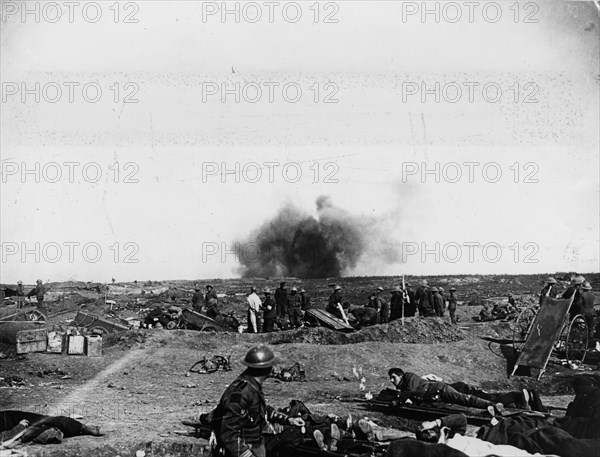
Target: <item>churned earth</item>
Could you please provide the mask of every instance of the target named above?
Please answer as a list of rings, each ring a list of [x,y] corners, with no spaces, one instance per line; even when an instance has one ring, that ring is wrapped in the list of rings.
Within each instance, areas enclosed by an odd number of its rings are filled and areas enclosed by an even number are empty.
[[[17,409],[53,415],[79,415],[82,422],[99,426],[106,435],[68,438],[60,445],[26,446],[28,456],[112,456],[161,455],[181,456],[206,454],[206,441],[176,433],[189,430],[180,421],[214,408],[223,390],[244,368],[240,361],[249,348],[259,343],[269,344],[275,349],[282,367],[300,363],[306,374],[306,381],[285,383],[270,378],[264,387],[268,402],[275,407],[284,407],[293,399],[301,399],[313,412],[366,415],[384,424],[414,431],[418,422],[366,409],[365,392],[376,393],[388,386],[387,369],[395,365],[420,374],[434,373],[449,382],[464,381],[491,390],[534,388],[539,391],[545,404],[564,408],[572,398],[571,383],[574,377],[586,373],[598,373],[598,360],[593,358],[580,370],[572,370],[552,359],[540,381],[530,376],[507,377],[515,358],[509,343],[512,333],[510,322],[475,323],[472,319],[482,307],[465,305],[470,300],[501,300],[507,290],[513,290],[522,303],[530,303],[539,286],[539,277],[484,278],[460,284],[458,288],[463,304],[459,308],[460,325],[452,326],[447,318],[407,318],[403,324],[398,321],[365,329],[351,334],[342,334],[323,328],[306,328],[266,334],[213,333],[184,330],[138,329],[105,337],[102,358],[39,353],[15,356],[3,347],[5,357],[0,359],[0,409]],[[243,293],[252,280],[230,280],[217,285],[218,290],[228,294],[220,300],[225,306],[243,316]],[[189,368],[203,357],[214,355],[231,357],[232,371],[207,374],[189,373]],[[395,278],[346,278],[340,280],[355,303],[376,283],[392,283]],[[91,300],[86,306],[97,312],[127,311],[132,298],[113,294],[117,306],[110,310]],[[319,286],[320,293],[313,293],[316,307],[324,307],[328,280],[296,281],[306,288]],[[178,300],[189,299],[190,285],[177,284]],[[172,301],[174,286],[170,284],[162,300]],[[70,315],[66,313],[54,318],[58,326]],[[161,301],[145,297],[147,307]],[[360,377],[365,379],[365,390],[360,389]],[[598,274],[593,277],[597,290]]]

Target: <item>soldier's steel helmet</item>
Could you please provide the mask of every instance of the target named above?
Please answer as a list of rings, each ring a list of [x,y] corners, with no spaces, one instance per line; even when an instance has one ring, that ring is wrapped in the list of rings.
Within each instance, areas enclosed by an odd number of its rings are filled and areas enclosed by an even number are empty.
[[[433,287],[429,290],[432,292],[438,292],[438,288],[437,287]]]
[[[422,286],[426,286],[428,285],[428,281],[425,279],[421,281],[420,284]]]
[[[440,292],[444,292],[444,291],[443,287],[439,287],[438,290]]]
[[[265,368],[272,367],[276,362],[275,355],[271,349],[266,346],[262,345],[251,348],[248,352],[244,358],[241,362],[244,365],[251,368]]]
[[[587,290],[592,290],[592,288],[589,282],[587,281],[585,281],[582,286],[582,289]]]
[[[22,285],[23,283],[20,279],[17,283],[17,284]]]
[[[334,286],[334,291],[340,290],[343,288],[339,285],[335,285],[337,286]]]
[[[574,285],[578,285],[583,284],[584,280],[585,281],[584,277],[580,276],[577,276],[573,278],[571,282]]]
[[[557,283],[556,279],[552,277],[548,277],[545,282],[548,284],[555,284]]]
[[[266,288],[263,292],[265,294],[271,294],[272,292],[270,288]]]
[[[296,292],[299,290],[295,287],[292,287],[290,291],[291,292]]]
[[[451,291],[455,291],[458,290],[454,287],[452,287],[448,290]]]

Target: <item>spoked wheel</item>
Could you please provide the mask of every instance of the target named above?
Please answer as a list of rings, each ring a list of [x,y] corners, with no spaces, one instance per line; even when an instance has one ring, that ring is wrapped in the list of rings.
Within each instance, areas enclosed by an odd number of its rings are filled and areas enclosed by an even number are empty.
[[[535,318],[537,314],[535,308],[525,308],[519,315],[515,321],[513,328],[513,347],[516,352],[520,353],[526,341]]]
[[[569,324],[566,335],[565,352],[566,352],[565,357],[568,363],[573,363],[580,364],[584,362],[588,345],[588,327],[585,318],[581,315],[576,315]]]
[[[41,312],[37,310],[33,310],[26,313],[25,312],[25,317],[27,321],[45,321],[47,320],[45,315]]]

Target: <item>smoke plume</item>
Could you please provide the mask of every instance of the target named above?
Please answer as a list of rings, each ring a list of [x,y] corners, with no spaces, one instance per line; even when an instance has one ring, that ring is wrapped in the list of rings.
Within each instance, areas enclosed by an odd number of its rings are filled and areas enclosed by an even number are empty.
[[[300,278],[315,278],[338,277],[355,268],[361,257],[366,251],[370,243],[367,239],[369,225],[373,222],[367,218],[355,216],[340,208],[334,206],[328,196],[321,196],[316,201],[317,217],[307,214],[292,204],[288,204],[279,210],[277,214],[257,229],[245,240],[236,243],[241,269],[240,273],[244,277],[294,276]]]

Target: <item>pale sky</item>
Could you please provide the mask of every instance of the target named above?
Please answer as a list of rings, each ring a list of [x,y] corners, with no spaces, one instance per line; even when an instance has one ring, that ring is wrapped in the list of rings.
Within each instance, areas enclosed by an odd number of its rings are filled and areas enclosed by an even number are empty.
[[[110,2],[102,3],[102,19],[90,24],[77,9],[71,24],[66,16],[51,24],[53,11],[40,9],[39,24],[34,16],[4,15],[1,25],[1,232],[2,250],[1,281],[67,280],[116,281],[233,277],[238,266],[233,254],[202,256],[208,245],[232,249],[233,240],[243,238],[289,202],[312,215],[319,195],[329,195],[334,204],[353,215],[373,218],[373,239],[383,239],[405,255],[405,262],[383,262],[376,249],[369,251],[349,275],[524,273],[567,271],[599,271],[599,11],[592,2],[558,2],[521,2],[517,21],[513,2],[500,2],[502,17],[493,24],[476,9],[471,24],[462,1],[462,20],[449,24],[450,9],[435,22],[435,17],[402,16],[419,2],[348,1],[321,3],[319,23],[314,24],[313,2],[299,2],[303,17],[296,23],[287,22],[277,8],[271,24],[263,2],[257,2],[265,17],[256,24],[217,15],[202,17],[202,2],[145,1],[123,6],[116,24]],[[280,162],[270,183],[266,168],[259,182],[235,182],[235,176],[202,175],[213,166],[241,167],[251,163]],[[297,183],[286,182],[280,170],[287,163],[299,163],[303,173]],[[503,247],[499,258],[475,248],[472,262],[465,243]],[[97,103],[86,102],[80,89],[86,84],[103,89]],[[414,247],[432,247],[448,248],[440,259],[413,253]],[[239,83],[240,101],[220,99],[222,87],[234,88]],[[423,164],[431,170],[439,163],[440,183],[430,174],[421,179]],[[281,92],[285,83],[302,91],[297,103],[290,103],[295,91]],[[40,83],[40,102],[31,93],[22,100],[22,88],[34,89]],[[462,259],[450,262],[455,245],[462,246]],[[446,164],[457,163],[464,176],[452,184],[456,169]],[[38,162],[40,182],[36,182],[36,172],[22,176],[23,167],[34,170]],[[467,163],[476,163],[473,182],[469,182]],[[96,184],[91,182],[97,163],[103,172]],[[264,91],[256,103],[249,102],[258,86]],[[75,162],[73,183],[64,162]],[[69,102],[68,83],[74,88],[74,102]],[[122,23],[128,12],[138,23]],[[329,12],[338,23],[322,23]],[[435,90],[421,100],[422,87]],[[3,13],[12,12],[9,2],[2,2]],[[272,104],[269,100],[268,85],[274,88]],[[51,183],[58,168],[63,176]],[[337,182],[324,182],[329,172]],[[502,95],[492,104],[498,87]],[[326,96],[337,103],[323,103]]]

